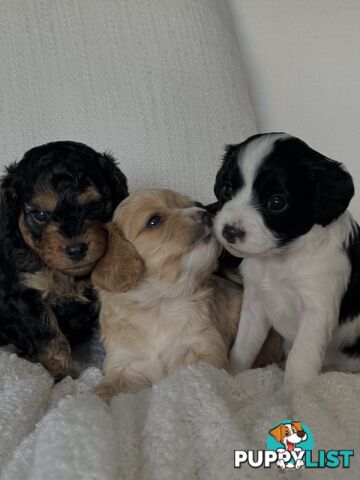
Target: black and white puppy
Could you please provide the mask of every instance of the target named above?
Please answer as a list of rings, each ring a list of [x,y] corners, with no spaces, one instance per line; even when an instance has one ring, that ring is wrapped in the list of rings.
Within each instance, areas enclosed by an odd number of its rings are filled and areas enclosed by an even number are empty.
[[[318,153],[301,140],[284,133],[254,135],[240,144],[227,147],[222,166],[217,174],[215,192],[219,202],[219,210],[213,223],[216,237],[232,255],[244,258],[240,267],[244,278],[245,293],[239,329],[231,354],[231,365],[234,373],[251,367],[272,325],[283,337],[288,354],[284,381],[289,384],[304,383],[319,373],[322,367],[346,369],[353,371],[360,371],[360,238],[359,227],[347,209],[354,192],[353,180],[342,165]]]

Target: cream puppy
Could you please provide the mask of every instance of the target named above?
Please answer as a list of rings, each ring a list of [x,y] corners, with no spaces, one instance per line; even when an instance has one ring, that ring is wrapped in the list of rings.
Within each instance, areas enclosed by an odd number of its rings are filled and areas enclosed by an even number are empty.
[[[224,279],[214,275],[220,250],[219,244],[212,235],[210,218],[204,209],[198,207],[187,197],[169,190],[148,190],[132,194],[116,209],[110,229],[108,250],[93,272],[92,278],[99,291],[102,306],[100,316],[102,338],[106,351],[104,369],[105,377],[97,388],[97,394],[107,399],[120,392],[135,392],[144,387],[152,385],[182,366],[199,362],[207,362],[219,368],[227,368],[229,349],[236,335],[242,296],[241,288]]]

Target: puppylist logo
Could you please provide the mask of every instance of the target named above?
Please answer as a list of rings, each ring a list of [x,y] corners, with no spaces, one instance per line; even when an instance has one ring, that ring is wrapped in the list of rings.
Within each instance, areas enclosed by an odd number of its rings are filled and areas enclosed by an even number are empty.
[[[304,424],[299,421],[290,420],[286,420],[274,426],[268,433],[266,444],[266,450],[234,450],[234,468],[241,468],[242,465],[247,464],[253,468],[269,468],[275,465],[282,470],[288,469],[297,470],[304,468],[350,468],[350,459],[354,454],[354,450],[319,450],[315,456],[314,449],[314,440],[311,430]]]

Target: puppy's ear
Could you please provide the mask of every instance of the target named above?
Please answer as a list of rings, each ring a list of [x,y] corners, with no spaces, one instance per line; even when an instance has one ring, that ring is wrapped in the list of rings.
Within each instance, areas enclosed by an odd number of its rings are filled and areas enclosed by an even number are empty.
[[[106,254],[100,259],[92,273],[92,281],[95,286],[103,290],[111,292],[125,292],[132,289],[143,276],[145,269],[144,262],[138,254],[135,248],[125,237],[123,233],[117,225],[111,223],[108,228],[109,229],[108,248]]]
[[[280,426],[273,428],[275,429],[270,430],[269,433],[271,435],[275,438],[277,442],[281,442],[281,441],[283,437],[283,425],[278,425]]]
[[[107,183],[110,187],[114,201],[113,205],[114,209],[122,200],[128,196],[127,178],[117,165],[114,157],[108,153],[104,153],[100,155],[99,163]]]
[[[305,159],[308,176],[314,183],[313,212],[315,223],[324,226],[329,224],[340,216],[347,209],[354,194],[354,184],[351,176],[341,164],[325,157],[317,152],[309,148],[310,154],[310,158]]]
[[[1,179],[1,200],[5,199],[7,201],[12,200],[16,195],[16,178],[17,164],[13,163],[6,168],[6,173]]]
[[[214,202],[214,203],[207,205],[203,207],[209,214],[213,216],[216,215],[216,214],[220,208],[220,206],[219,202]]]
[[[226,180],[226,175],[227,177],[230,165],[233,161],[236,153],[238,149],[239,145],[225,145],[225,152],[223,156],[222,164],[220,168],[217,173],[214,188],[214,192],[217,199],[220,199],[222,189]]]
[[[18,176],[18,172],[17,163],[14,163],[6,168],[6,174],[2,177],[0,185],[0,206],[2,214],[3,220],[11,229],[17,228],[17,225],[20,213],[20,201],[17,194],[17,182],[22,180]]]
[[[300,422],[295,421],[291,422],[292,426],[295,427],[297,431],[302,431],[303,429],[302,430],[302,426],[301,422]]]

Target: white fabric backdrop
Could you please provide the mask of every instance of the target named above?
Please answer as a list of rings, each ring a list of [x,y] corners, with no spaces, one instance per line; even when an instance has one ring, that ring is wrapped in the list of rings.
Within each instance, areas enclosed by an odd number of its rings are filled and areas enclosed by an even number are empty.
[[[131,189],[148,186],[173,187],[204,201],[212,200],[212,188],[223,145],[228,142],[237,142],[255,131],[253,116],[247,93],[232,21],[226,2],[215,0],[30,0],[0,0],[0,160],[3,165],[21,157],[24,151],[35,145],[54,140],[69,139],[85,142],[97,149],[110,149],[119,160],[122,168],[129,178]]]

